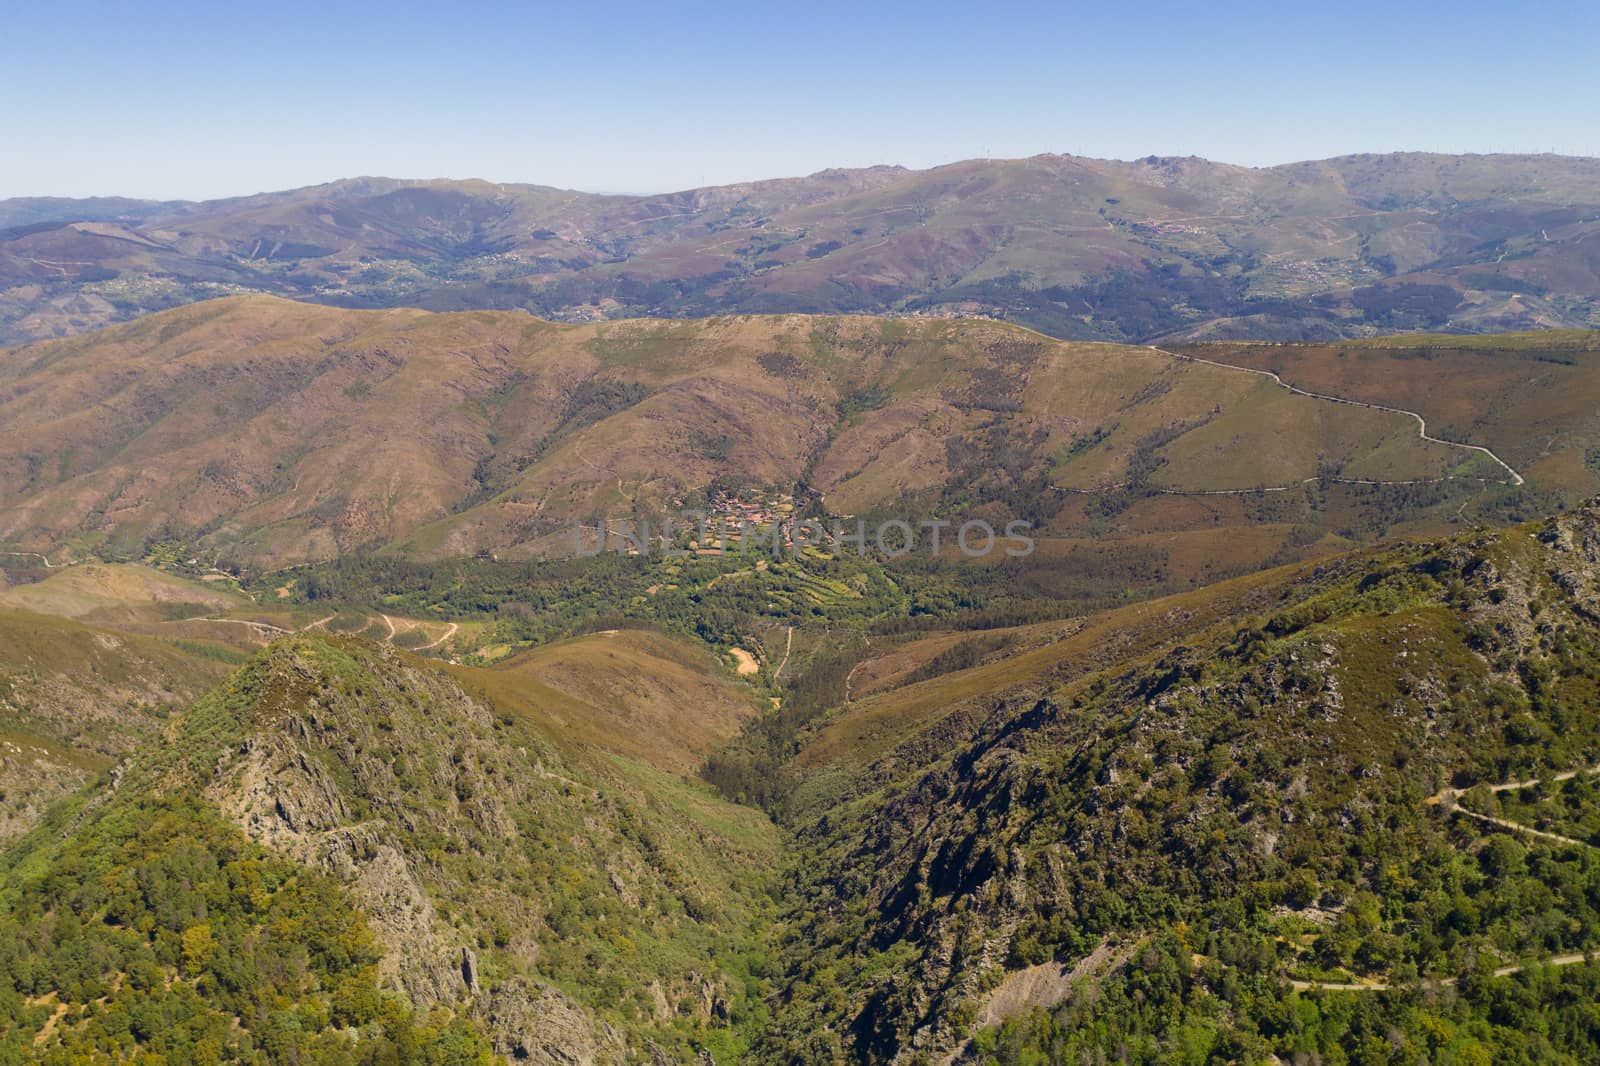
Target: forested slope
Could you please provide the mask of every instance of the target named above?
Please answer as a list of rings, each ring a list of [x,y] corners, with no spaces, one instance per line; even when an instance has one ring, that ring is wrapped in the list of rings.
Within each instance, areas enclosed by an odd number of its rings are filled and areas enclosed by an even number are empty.
[[[1584,954],[1600,944],[1600,850],[1481,821],[1452,809],[1481,801],[1472,784],[1542,778],[1600,762],[1600,508],[1592,507],[1533,526],[1387,549],[1241,586],[1246,611],[1139,651],[1136,621],[1124,633],[1133,654],[1110,667],[1077,673],[1069,656],[1029,677],[963,695],[958,672],[844,707],[802,741],[789,803],[797,840],[782,926],[791,966],[765,1052],[773,1061],[909,1061],[961,1051],[968,1061],[1397,1061],[1587,1062],[1600,1046],[1590,1009],[1600,978],[1586,965],[1492,976],[1497,969]],[[861,732],[852,726],[894,697],[916,727]],[[1295,982],[1362,985],[1372,991],[1310,991]],[[1158,600],[1150,615],[1187,608]]]

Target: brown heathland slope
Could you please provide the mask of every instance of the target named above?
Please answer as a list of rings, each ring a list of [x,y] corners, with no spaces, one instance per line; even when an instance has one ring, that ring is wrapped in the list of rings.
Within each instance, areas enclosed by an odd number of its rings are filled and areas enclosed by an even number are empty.
[[[229,668],[222,662],[159,640],[97,628],[0,605],[0,844],[29,829],[49,803],[157,735],[168,717],[207,691]]]
[[[1332,392],[1353,399],[1416,410],[1428,416],[1430,433],[1445,439],[1471,441],[1490,447],[1529,478],[1563,492],[1570,500],[1600,492],[1600,333],[1584,331],[1551,331],[1496,338],[1436,336],[1400,337],[1332,345],[1218,344],[1183,347],[1182,351],[1218,361],[1279,373],[1284,381],[1309,391]]]
[[[1040,477],[1072,491],[1106,491],[1136,479],[1154,489],[1189,491],[1239,490],[1307,478],[1329,468],[1374,479],[1504,476],[1469,453],[1419,439],[1410,419],[1292,395],[1258,375],[1179,360],[1147,349],[1058,341],[999,322],[785,316],[558,325],[511,313],[355,312],[248,296],[192,306],[91,335],[0,352],[0,543],[26,551],[51,550],[75,537],[114,555],[166,537],[265,566],[328,557],[363,546],[400,545],[423,555],[564,548],[573,521],[671,507],[719,479],[784,489],[806,479],[838,511],[859,510],[1001,470],[1017,484]]]
[[[485,694],[498,708],[519,712],[560,742],[623,754],[672,772],[692,774],[711,752],[728,743],[757,709],[748,690],[730,679],[718,661],[705,649],[682,638],[646,630],[627,629],[600,632],[537,648],[486,669],[454,668],[452,672],[468,690]]]
[[[0,589],[0,607],[7,607],[116,627],[129,627],[207,614],[218,614],[247,605],[247,598],[222,587],[215,588],[143,565],[92,563],[58,568],[42,581]]]
[[[976,666],[898,687],[885,677],[820,725],[796,757],[795,766],[811,771],[833,766],[858,769],[884,757],[919,733],[937,746],[941,728],[934,723],[949,720],[954,731],[983,718],[985,709],[1004,699],[1021,699],[1019,694],[1075,682],[1111,665],[1136,663],[1185,634],[1265,609],[1317,568],[1313,563],[1298,563],[1145,603],[1104,611],[1067,623],[1048,623],[1009,630],[1014,646]],[[900,653],[911,660],[925,662],[940,650],[938,638],[931,647],[905,646]],[[862,671],[864,679],[886,670],[897,672],[902,664],[869,659]],[[1363,558],[1359,553],[1344,557],[1345,563]]]

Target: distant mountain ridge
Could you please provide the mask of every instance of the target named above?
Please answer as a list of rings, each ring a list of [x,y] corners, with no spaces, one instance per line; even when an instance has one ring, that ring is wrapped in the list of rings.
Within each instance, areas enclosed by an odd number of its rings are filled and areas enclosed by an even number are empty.
[[[355,178],[301,189],[204,202],[31,198],[0,201],[0,344],[63,336],[205,298],[251,292],[351,307],[521,309],[555,320],[766,312],[974,315],[1007,318],[1064,338],[1114,340],[1267,338],[1322,339],[1421,329],[1479,332],[1600,325],[1600,248],[1586,239],[1600,227],[1600,160],[1570,157],[1402,154],[1353,156],[1255,169],[1190,158],[1149,157],[1131,162],[1048,155],[1016,160],[969,160],[921,171],[882,166],[644,196],[598,195],[524,184]]]

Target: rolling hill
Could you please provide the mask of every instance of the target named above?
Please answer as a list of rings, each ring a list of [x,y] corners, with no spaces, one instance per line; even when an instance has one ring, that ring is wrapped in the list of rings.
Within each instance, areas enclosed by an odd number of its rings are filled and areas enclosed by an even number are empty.
[[[812,492],[831,513],[988,514],[1027,518],[1050,535],[1088,544],[1111,528],[1183,535],[1201,524],[1260,525],[1265,507],[1279,532],[1266,554],[1282,549],[1296,522],[1328,532],[1362,525],[1339,517],[1386,508],[1408,518],[1516,489],[1517,473],[1481,448],[1421,436],[1416,415],[1298,394],[1265,375],[1150,348],[1055,340],[1006,323],[786,315],[558,325],[507,312],[348,311],[254,296],[184,307],[91,335],[0,351],[0,546],[17,552],[133,559],[157,541],[257,569],[384,547],[431,559],[484,552],[571,553],[574,524],[670,513],[720,486],[744,493]],[[1578,448],[1594,431],[1582,407],[1556,401],[1546,422]],[[1566,376],[1584,374],[1594,357],[1589,335],[1574,335],[1563,356]],[[1520,387],[1527,406],[1566,388],[1559,373]],[[1572,501],[1593,481],[1580,462],[1553,486]],[[1308,503],[1301,488],[1320,480],[1328,494]],[[1270,505],[1244,497],[1282,494]]]
[[[1142,1061],[1590,1061],[1600,939],[1600,631],[1600,334],[1580,330],[1302,342],[1060,340],[998,320],[785,314],[555,323],[512,311],[352,310],[253,294],[197,303],[77,336],[0,350],[0,1061],[158,1055],[172,1061],[724,1063]],[[1029,519],[1038,551],[1022,560],[852,554],[833,544],[747,556],[690,544],[681,555],[574,554],[570,531],[712,505],[777,516]]]
[[[708,756],[734,739],[743,723],[758,713],[750,691],[729,678],[711,654],[689,642],[646,629],[606,630],[549,644],[504,660],[487,669],[459,668],[456,675],[469,691],[479,693],[499,707],[522,713],[568,745],[622,754],[667,772],[693,775]]]
[[[1600,218],[1600,161],[1552,156],[1358,155],[1254,170],[1193,158],[1150,157],[1130,162],[1063,156],[967,161],[923,171],[879,167],[641,197],[600,196],[529,185],[360,178],[303,189],[202,203],[0,200],[0,343],[74,334],[156,310],[231,293],[263,293],[351,307],[520,308],[547,318],[699,317],[736,313],[976,314],[1007,318],[1065,338],[1129,341],[1236,338],[1319,339],[1430,328],[1466,332],[1595,325],[1600,283],[1590,237]]]
[[[1600,427],[1600,383],[1592,364],[1593,333],[1543,330],[1533,334],[1490,339],[1453,336],[1400,337],[1331,346],[1311,344],[1289,346],[1242,344],[1177,346],[1174,350],[1276,373],[1287,383],[1312,391],[1332,391],[1349,398],[1426,411],[1432,431],[1443,438],[1486,444],[1532,479],[1584,495],[1600,488],[1594,479],[1600,468],[1594,432]]]

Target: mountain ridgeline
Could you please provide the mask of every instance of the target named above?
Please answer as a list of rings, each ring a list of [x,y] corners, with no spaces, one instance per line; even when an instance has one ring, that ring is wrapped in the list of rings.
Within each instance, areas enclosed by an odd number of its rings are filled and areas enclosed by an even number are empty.
[[[1172,532],[1187,540],[1197,579],[1300,551],[1332,534],[1342,546],[1417,520],[1525,514],[1575,502],[1600,489],[1593,407],[1600,334],[1577,331],[1519,334],[1485,348],[1437,337],[1343,345],[1328,356],[1361,374],[1348,398],[1307,359],[1278,381],[1250,361],[1315,349],[1242,345],[1163,349],[1054,340],[1008,323],[788,315],[561,325],[506,312],[345,311],[262,297],[237,297],[174,310],[94,334],[0,351],[0,547],[43,557],[137,559],[157,541],[235,568],[268,569],[379,550],[432,560],[495,552],[523,558],[573,553],[575,525],[675,514],[720,492],[798,494],[830,513],[1026,520],[1065,550],[1092,552],[1119,540],[1145,555],[1172,551]],[[1481,389],[1502,390],[1511,402],[1487,407],[1471,402]],[[1246,530],[1236,542],[1211,535],[1217,527]],[[1319,387],[1297,392],[1297,372]]]
[[[386,1061],[403,1044],[402,1061],[454,1062],[494,1054],[515,1060],[618,1062],[659,1044],[663,1056],[687,1058],[691,1044],[731,1050],[728,1018],[753,1012],[743,949],[758,914],[776,836],[763,817],[635,762],[563,752],[512,711],[492,711],[438,669],[348,638],[305,637],[277,643],[193,707],[158,744],[121,767],[109,788],[80,797],[69,821],[48,823],[14,852],[7,874],[7,1038],[13,1049],[48,1044],[61,1056],[144,1048],[178,1062],[204,1059]]]
[[[788,885],[786,1006],[765,1046],[784,1061],[1392,1061],[1395,1053],[1431,1061],[1582,1062],[1594,1055],[1595,1030],[1579,1018],[1596,992],[1594,969],[1583,964],[1600,932],[1600,853],[1593,820],[1600,670],[1595,630],[1600,593],[1600,509],[1528,527],[1409,546],[1239,580],[1109,617],[1082,637],[864,699],[817,726],[792,763],[787,813],[798,849]],[[1498,794],[1521,796],[1520,819],[1494,823]]]
[[[1051,155],[1015,160],[972,160],[921,171],[886,166],[648,196],[601,196],[531,185],[359,178],[309,188],[201,203],[31,199],[0,201],[0,344],[70,335],[161,309],[228,294],[263,293],[347,307],[518,308],[551,319],[695,317],[745,313],[975,314],[1006,318],[1063,338],[1127,341],[1242,338],[1326,339],[1422,329],[1480,332],[1597,325],[1600,271],[1589,237],[1600,223],[1600,161],[1558,156],[1398,154],[1352,156],[1257,169],[1188,158],[1151,157],[1129,162]]]

